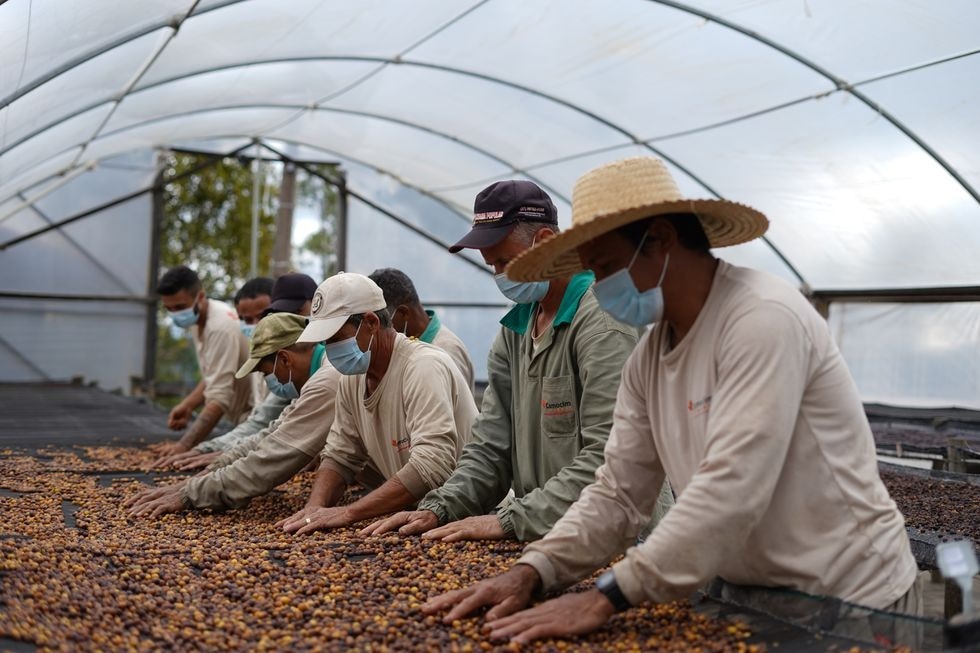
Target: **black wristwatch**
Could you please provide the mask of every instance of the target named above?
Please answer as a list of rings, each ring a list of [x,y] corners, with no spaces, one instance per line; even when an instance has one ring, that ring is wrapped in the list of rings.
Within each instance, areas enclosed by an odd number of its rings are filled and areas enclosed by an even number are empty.
[[[611,569],[599,576],[596,582],[596,589],[602,593],[612,604],[618,613],[632,607],[631,603],[628,601],[622,592],[616,580],[614,572]]]

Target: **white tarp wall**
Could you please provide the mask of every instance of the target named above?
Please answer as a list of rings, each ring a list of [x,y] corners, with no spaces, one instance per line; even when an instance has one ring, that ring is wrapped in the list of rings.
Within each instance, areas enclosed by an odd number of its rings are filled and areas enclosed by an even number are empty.
[[[830,322],[834,334],[865,401],[893,405],[917,407],[941,407],[956,406],[980,409],[980,302],[965,302],[948,304],[872,304],[840,303],[831,305]]]
[[[0,293],[77,296],[77,300],[0,297],[0,381],[68,380],[78,375],[107,389],[130,390],[130,378],[144,376],[148,305],[135,299],[147,296],[150,261],[152,209],[150,193],[143,195],[0,252]],[[152,185],[155,175],[154,152],[145,151],[105,161],[95,170],[81,175],[0,224],[0,243]],[[129,301],[94,301],[82,299],[88,296],[135,298]],[[0,212],[15,209],[19,198],[0,206]]]

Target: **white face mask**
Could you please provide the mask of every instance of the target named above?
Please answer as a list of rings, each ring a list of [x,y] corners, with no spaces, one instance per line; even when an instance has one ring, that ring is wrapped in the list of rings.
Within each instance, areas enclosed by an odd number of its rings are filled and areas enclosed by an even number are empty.
[[[629,272],[644,244],[649,232],[643,236],[632,258],[627,266],[594,285],[594,291],[601,308],[623,323],[639,327],[662,320],[664,308],[664,301],[661,286],[666,273],[669,261],[669,252],[665,256],[664,265],[656,286],[641,293],[637,289]]]

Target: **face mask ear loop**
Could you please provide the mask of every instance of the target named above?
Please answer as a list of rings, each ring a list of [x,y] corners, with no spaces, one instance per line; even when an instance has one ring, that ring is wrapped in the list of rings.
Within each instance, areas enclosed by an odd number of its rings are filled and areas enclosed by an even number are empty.
[[[662,272],[657,283],[657,287],[661,286],[665,276],[669,261],[669,251],[665,255],[665,260]]]
[[[649,230],[643,233],[643,235],[640,242],[631,259],[625,270],[630,270],[632,266],[637,258],[645,243],[649,235]]]

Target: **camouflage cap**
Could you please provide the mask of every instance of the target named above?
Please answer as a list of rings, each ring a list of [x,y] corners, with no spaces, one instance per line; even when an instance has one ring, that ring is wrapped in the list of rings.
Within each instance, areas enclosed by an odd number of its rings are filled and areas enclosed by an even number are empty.
[[[267,316],[258,322],[250,341],[249,358],[236,373],[236,378],[242,378],[254,371],[256,367],[263,358],[280,350],[296,344],[307,325],[307,317],[286,313],[276,313]]]

